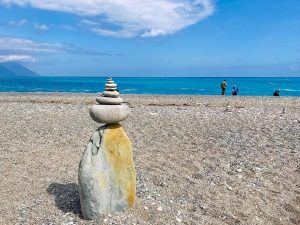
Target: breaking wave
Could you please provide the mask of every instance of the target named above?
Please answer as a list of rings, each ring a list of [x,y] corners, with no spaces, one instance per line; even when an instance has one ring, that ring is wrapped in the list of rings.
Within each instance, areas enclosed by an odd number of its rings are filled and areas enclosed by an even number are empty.
[[[281,90],[289,92],[300,92],[300,89],[281,89]]]

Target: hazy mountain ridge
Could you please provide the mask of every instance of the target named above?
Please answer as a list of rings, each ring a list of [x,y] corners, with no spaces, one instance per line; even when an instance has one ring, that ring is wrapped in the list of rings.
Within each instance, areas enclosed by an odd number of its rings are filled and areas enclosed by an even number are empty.
[[[11,71],[2,66],[1,65],[0,63],[0,77],[15,77],[15,74]]]
[[[33,71],[18,63],[14,62],[0,62],[0,77],[10,78],[15,77],[33,77],[40,76],[39,74]]]

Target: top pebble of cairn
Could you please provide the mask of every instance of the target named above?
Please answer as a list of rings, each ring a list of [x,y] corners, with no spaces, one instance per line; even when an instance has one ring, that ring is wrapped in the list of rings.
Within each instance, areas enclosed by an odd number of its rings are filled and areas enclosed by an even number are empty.
[[[106,83],[105,86],[105,90],[101,95],[101,96],[96,98],[96,101],[100,104],[98,105],[93,105],[91,109],[90,110],[90,114],[93,120],[99,123],[108,123],[108,124],[121,122],[122,121],[126,119],[129,115],[129,107],[126,105],[122,104],[123,100],[120,96],[119,98],[119,93],[117,89],[117,84],[111,79],[113,78],[108,78]]]

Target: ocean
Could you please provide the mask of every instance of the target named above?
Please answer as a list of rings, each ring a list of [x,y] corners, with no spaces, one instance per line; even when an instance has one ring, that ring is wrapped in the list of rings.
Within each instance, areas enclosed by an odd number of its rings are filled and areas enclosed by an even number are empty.
[[[271,96],[276,89],[281,89],[280,96],[300,96],[300,77],[258,77],[231,77],[225,78],[213,77],[114,77],[115,82],[118,84],[118,88],[121,94],[157,94],[180,95],[221,95],[220,84],[224,78],[227,80],[227,84],[226,95],[231,95],[231,91],[234,84],[237,86],[239,90],[238,96]],[[16,78],[10,79],[0,78],[0,92],[64,92],[87,93],[95,93],[102,92],[106,81],[105,77],[25,77],[23,78]]]

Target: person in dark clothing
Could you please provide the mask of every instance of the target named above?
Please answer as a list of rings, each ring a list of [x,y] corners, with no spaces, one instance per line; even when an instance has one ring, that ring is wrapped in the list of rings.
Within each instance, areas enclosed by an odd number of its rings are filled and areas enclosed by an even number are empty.
[[[239,90],[236,86],[237,85],[234,85],[232,90],[232,94],[233,96],[237,95],[237,94]]]
[[[280,89],[276,90],[273,94],[273,96],[280,96]]]
[[[223,80],[222,84],[221,82],[221,91],[222,89],[221,95],[225,95],[225,91],[226,91],[227,84],[226,80]]]

